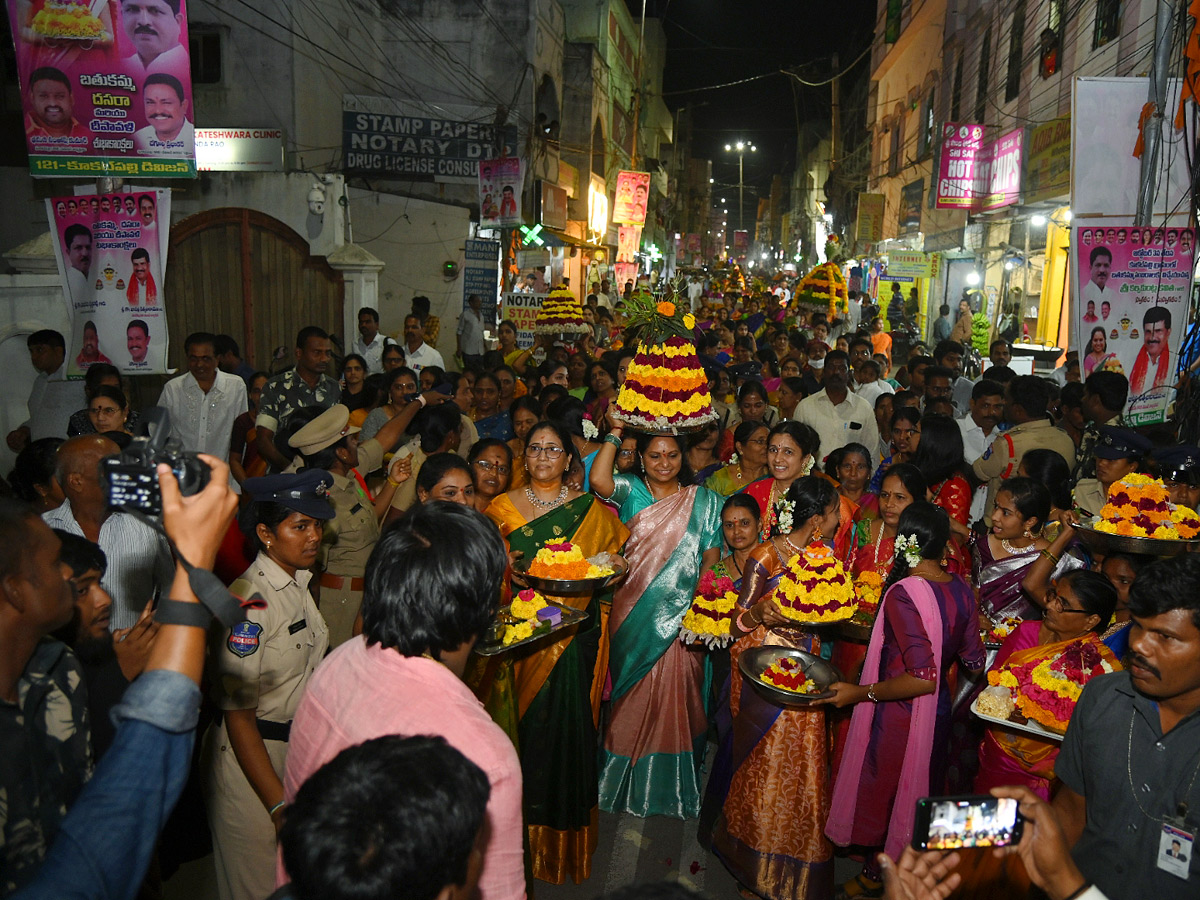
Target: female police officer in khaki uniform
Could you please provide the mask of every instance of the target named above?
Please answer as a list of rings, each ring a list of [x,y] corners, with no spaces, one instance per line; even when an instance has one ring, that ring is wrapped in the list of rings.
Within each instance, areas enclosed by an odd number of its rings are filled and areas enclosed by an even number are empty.
[[[205,795],[213,841],[220,900],[261,900],[274,890],[276,832],[282,821],[283,778],[290,724],[308,680],[328,649],[327,628],[307,589],[322,537],[323,523],[335,514],[327,492],[331,478],[324,471],[246,479],[242,488],[253,501],[243,511],[243,526],[259,549],[253,564],[230,586],[233,593],[246,599],[257,593],[266,601],[266,609],[249,609],[246,622],[214,632],[211,660],[215,699],[223,717],[207,732],[204,745]]]

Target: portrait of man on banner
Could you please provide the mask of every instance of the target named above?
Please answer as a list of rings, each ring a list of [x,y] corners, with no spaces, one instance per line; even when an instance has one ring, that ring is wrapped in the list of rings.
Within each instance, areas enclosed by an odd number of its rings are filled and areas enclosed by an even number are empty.
[[[648,204],[650,174],[642,172],[620,171],[618,175],[614,209],[612,219],[613,223],[641,226],[645,224]]]

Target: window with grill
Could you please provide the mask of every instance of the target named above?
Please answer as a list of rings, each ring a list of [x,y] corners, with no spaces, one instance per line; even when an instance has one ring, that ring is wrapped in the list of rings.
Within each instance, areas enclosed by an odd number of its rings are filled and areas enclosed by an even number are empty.
[[[888,174],[894,176],[900,171],[903,124],[903,117],[899,116],[891,130],[888,167]]]
[[[991,49],[991,36],[990,31],[985,31],[981,44],[977,82],[977,87],[974,116],[974,122],[983,123],[985,119]]]
[[[221,84],[223,70],[222,61],[222,43],[220,30],[195,25],[189,28],[189,44],[192,84]]]
[[[932,87],[922,102],[921,111],[921,117],[919,125],[918,154],[919,159],[927,158],[931,154],[934,141],[934,110],[935,94]]]
[[[1018,0],[1014,8],[1011,28],[1009,53],[1005,94],[1005,102],[1009,102],[1019,97],[1020,89],[1021,72],[1023,65],[1023,41],[1025,26],[1025,0]]]
[[[1097,0],[1093,40],[1093,50],[1107,44],[1119,35],[1121,6],[1120,0]]]

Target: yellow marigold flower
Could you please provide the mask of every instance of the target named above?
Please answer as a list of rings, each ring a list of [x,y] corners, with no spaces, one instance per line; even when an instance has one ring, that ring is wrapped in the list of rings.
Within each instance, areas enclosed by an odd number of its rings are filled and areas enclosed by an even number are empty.
[[[695,317],[690,313],[683,316],[683,322],[686,328],[691,329],[695,329]]]

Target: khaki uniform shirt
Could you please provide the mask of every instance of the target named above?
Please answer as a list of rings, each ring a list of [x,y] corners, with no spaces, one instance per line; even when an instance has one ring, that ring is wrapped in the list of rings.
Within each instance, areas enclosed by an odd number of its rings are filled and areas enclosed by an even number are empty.
[[[362,577],[369,557],[380,535],[380,529],[373,505],[363,494],[356,478],[352,474],[343,476],[330,473],[333,483],[328,494],[336,509],[336,517],[325,523],[322,550],[324,571],[344,577]],[[370,472],[382,466],[383,447],[373,438],[358,446],[359,467],[360,472]]]
[[[1076,506],[1088,512],[1098,516],[1107,501],[1107,493],[1100,482],[1095,478],[1081,479],[1073,490],[1073,498]]]
[[[1068,464],[1074,457],[1075,447],[1071,437],[1048,420],[1044,419],[1024,423],[998,435],[979,459],[975,460],[972,467],[977,478],[988,481],[988,492],[984,516],[985,520],[989,518],[994,507],[996,493],[1004,480],[1016,476],[1024,454],[1032,449],[1044,448],[1058,452]]]
[[[405,445],[411,450],[411,476],[394,491],[390,506],[401,511],[406,511],[417,502],[416,487],[416,482],[420,469],[427,457],[421,448],[419,441],[414,439]]]
[[[266,600],[267,609],[247,609],[247,620],[230,629],[218,628],[214,633],[217,639],[212,649],[214,700],[222,710],[256,709],[258,719],[287,724],[292,720],[308,680],[324,656],[329,644],[326,624],[307,589],[312,572],[299,569],[294,579],[264,553],[260,552],[248,570],[230,586],[236,596],[248,597],[257,592]]]

